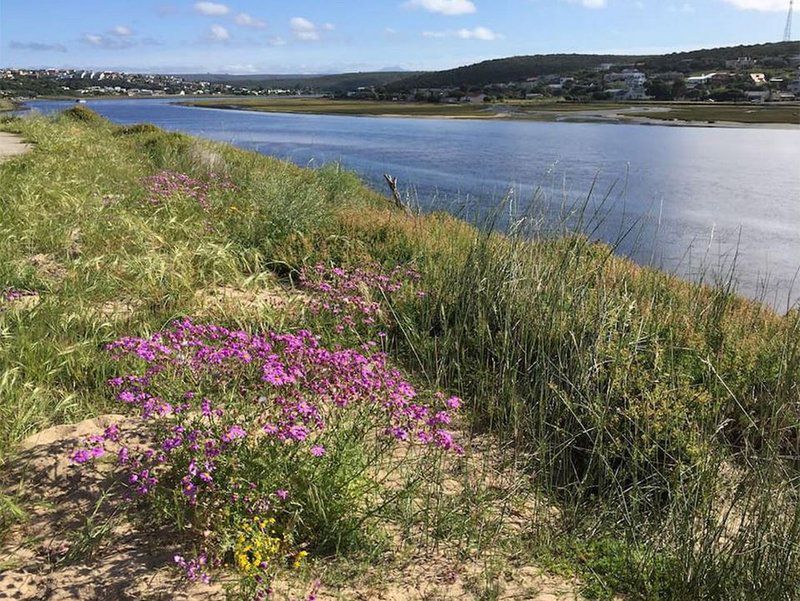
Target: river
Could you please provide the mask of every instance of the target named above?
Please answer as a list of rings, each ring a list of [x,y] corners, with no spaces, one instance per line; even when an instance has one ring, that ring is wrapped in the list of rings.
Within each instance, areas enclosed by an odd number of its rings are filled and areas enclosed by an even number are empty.
[[[616,244],[617,252],[688,279],[709,281],[723,277],[735,263],[735,281],[739,293],[764,301],[782,312],[800,300],[800,237],[800,129],[674,127],[658,125],[358,117],[259,113],[178,106],[168,99],[89,100],[88,106],[114,122],[125,124],[148,122],[163,128],[217,140],[312,167],[334,162],[356,172],[380,192],[387,192],[382,174],[391,172],[423,210],[446,210],[481,223],[501,205],[496,222],[502,226],[524,214],[551,229],[558,223],[582,229],[595,238]],[[28,103],[34,110],[49,113],[72,106],[70,101],[41,101]]]

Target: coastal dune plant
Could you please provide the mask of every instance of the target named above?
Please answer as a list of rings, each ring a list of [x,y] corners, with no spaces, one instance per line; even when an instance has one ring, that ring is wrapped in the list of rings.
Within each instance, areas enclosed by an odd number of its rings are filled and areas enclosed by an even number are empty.
[[[208,579],[211,567],[232,564],[252,586],[269,583],[269,576],[311,552],[342,552],[358,547],[360,540],[376,527],[375,518],[387,501],[381,492],[381,478],[400,467],[391,463],[393,448],[400,442],[458,454],[461,450],[448,428],[461,401],[441,395],[421,396],[382,353],[323,347],[311,332],[251,334],[212,324],[202,325],[185,320],[147,338],[122,338],[107,347],[115,360],[134,369],[110,380],[119,401],[137,410],[149,443],[138,449],[125,446],[116,449],[116,460],[129,500],[145,507],[151,517],[187,533],[198,549],[193,560],[177,559],[190,578]],[[119,433],[113,425],[101,436],[92,438],[72,455],[73,462],[86,465],[109,452],[108,444],[118,443]]]

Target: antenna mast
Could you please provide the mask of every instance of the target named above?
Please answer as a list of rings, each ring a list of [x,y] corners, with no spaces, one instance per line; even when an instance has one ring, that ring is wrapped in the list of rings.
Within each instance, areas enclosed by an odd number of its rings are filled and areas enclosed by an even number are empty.
[[[790,0],[789,4],[789,8],[784,32],[784,36],[783,41],[787,42],[791,41],[792,29],[793,7],[794,0]]]

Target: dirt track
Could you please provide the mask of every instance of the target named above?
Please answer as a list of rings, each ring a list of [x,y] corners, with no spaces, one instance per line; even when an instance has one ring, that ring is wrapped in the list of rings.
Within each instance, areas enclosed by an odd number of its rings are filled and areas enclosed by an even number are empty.
[[[30,145],[24,143],[19,136],[10,133],[0,132],[0,161],[16,155],[22,154],[30,150]]]

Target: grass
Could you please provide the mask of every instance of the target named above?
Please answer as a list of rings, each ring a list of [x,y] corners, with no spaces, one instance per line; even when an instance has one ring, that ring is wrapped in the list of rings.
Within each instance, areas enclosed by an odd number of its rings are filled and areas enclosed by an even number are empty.
[[[678,105],[670,106],[668,112],[646,113],[628,113],[629,116],[646,117],[651,119],[672,121],[670,120],[707,122],[728,122],[758,124],[764,124],[775,123],[800,125],[800,105],[754,105],[750,104],[738,105]]]
[[[13,103],[9,100],[8,99],[0,98],[0,112],[11,111],[15,109],[15,107]]]
[[[387,349],[422,388],[452,390],[466,401],[469,433],[489,437],[492,447],[520,470],[512,493],[492,486],[453,497],[427,496],[423,511],[411,497],[393,511],[423,524],[426,540],[489,552],[503,550],[504,557],[534,561],[560,572],[580,575],[588,595],[605,599],[618,592],[630,599],[794,599],[800,594],[800,313],[796,308],[783,315],[737,296],[726,278],[701,287],[616,257],[610,248],[569,233],[553,238],[516,220],[505,234],[442,214],[409,217],[334,165],[313,172],[258,155],[143,126],[117,128],[81,107],[51,121],[39,117],[6,123],[36,146],[32,153],[0,165],[0,286],[38,292],[37,306],[0,312],[0,455],[11,462],[17,441],[49,425],[80,420],[115,408],[104,383],[117,369],[101,347],[120,336],[151,334],[176,317],[201,313],[197,292],[218,285],[248,290],[278,283],[291,289],[301,269],[319,262],[340,265],[416,265],[428,296],[394,306]],[[212,221],[197,206],[156,212],[144,202],[143,178],[165,168],[199,176],[212,170],[228,176],[239,188],[214,205]],[[520,499],[544,499],[556,508],[552,520],[530,520],[510,538],[492,536],[486,520]],[[224,311],[223,322],[249,330],[302,327],[305,323],[266,307],[256,311]],[[102,308],[121,300],[135,309],[111,316]],[[331,344],[344,339],[322,324],[323,337]],[[9,522],[20,512],[9,499],[4,519]],[[464,479],[485,479],[465,464]],[[493,584],[481,587],[491,597]]]
[[[507,101],[489,104],[473,103],[452,104],[442,103],[370,101],[356,100],[335,100],[315,98],[251,98],[237,99],[187,101],[179,104],[198,107],[282,113],[345,115],[354,116],[394,116],[480,119],[491,118],[534,120],[554,120],[559,118],[580,119],[582,112],[599,113],[606,119],[617,120],[631,117],[673,121],[701,122],[720,121],[748,124],[800,124],[800,107],[793,105],[787,106],[740,104],[634,103],[596,102],[590,103],[576,103],[545,101]],[[664,111],[636,112],[635,108],[648,108],[669,109]]]
[[[490,110],[482,104],[446,104],[403,102],[373,102],[369,101],[333,100],[310,98],[300,99],[262,98],[257,99],[243,99],[183,102],[181,104],[199,107],[282,113],[317,114],[360,116],[385,116],[389,115],[417,117],[489,118],[493,116]]]

